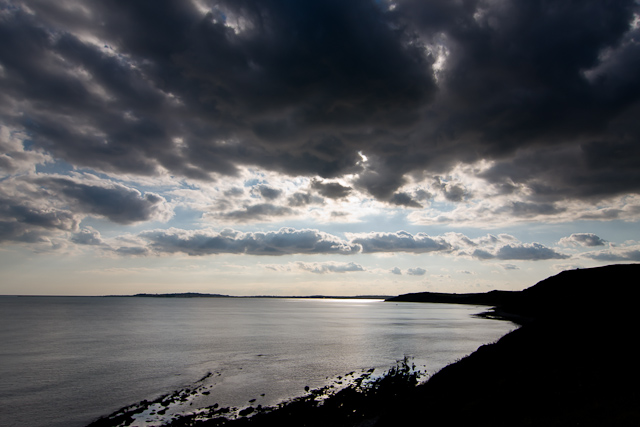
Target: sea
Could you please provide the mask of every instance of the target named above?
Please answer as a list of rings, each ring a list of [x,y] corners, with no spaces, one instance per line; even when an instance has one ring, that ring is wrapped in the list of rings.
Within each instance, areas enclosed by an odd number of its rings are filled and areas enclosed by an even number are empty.
[[[372,369],[382,373],[406,357],[427,377],[443,367],[471,353],[483,344],[493,342],[515,328],[514,323],[475,316],[487,307],[468,305],[387,302],[375,299],[90,297],[26,297],[0,296],[0,424],[7,427],[81,427],[124,407],[180,390],[207,390],[171,409],[173,414],[188,413],[213,404],[240,408],[255,405],[269,406],[305,394],[306,390],[341,383],[347,374]],[[164,421],[154,412],[140,414],[132,426],[159,425]]]

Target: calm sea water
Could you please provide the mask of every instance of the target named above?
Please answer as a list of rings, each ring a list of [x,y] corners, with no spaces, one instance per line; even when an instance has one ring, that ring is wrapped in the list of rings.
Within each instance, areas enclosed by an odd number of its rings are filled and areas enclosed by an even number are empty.
[[[122,407],[188,386],[210,373],[211,394],[207,403],[243,407],[251,398],[265,406],[303,394],[305,386],[320,387],[338,376],[355,370],[373,368],[386,369],[405,356],[413,357],[415,363],[431,373],[473,351],[482,344],[494,341],[516,327],[512,323],[472,317],[483,307],[440,304],[393,303],[376,300],[195,298],[191,299],[70,297],[0,297],[0,419],[3,426],[83,426]]]

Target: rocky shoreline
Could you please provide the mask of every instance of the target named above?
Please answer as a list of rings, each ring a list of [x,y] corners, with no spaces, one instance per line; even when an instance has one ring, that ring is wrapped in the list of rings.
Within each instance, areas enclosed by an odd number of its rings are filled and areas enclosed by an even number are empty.
[[[172,393],[163,395],[151,401],[146,400],[120,409],[91,423],[86,427],[106,427],[152,425],[175,426],[202,426],[239,425],[261,423],[265,425],[288,425],[287,420],[298,420],[306,417],[306,413],[313,412],[316,420],[323,418],[328,423],[338,415],[347,422],[346,426],[355,419],[360,419],[368,414],[375,416],[380,405],[387,403],[392,396],[408,396],[426,373],[418,368],[406,357],[382,375],[375,369],[363,370],[359,372],[353,371],[337,378],[326,386],[315,389],[305,388],[306,393],[302,396],[290,399],[273,406],[255,405],[257,399],[248,400],[249,406],[241,407],[228,407],[215,404],[190,411],[189,406],[200,396],[210,394],[206,379],[216,375],[209,373],[190,387],[178,390]]]

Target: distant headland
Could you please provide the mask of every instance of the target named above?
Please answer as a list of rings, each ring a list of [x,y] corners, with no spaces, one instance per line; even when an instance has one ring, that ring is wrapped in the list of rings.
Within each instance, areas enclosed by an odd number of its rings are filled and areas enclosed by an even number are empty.
[[[141,293],[133,295],[109,295],[109,297],[137,297],[160,298],[272,298],[295,299],[379,299],[386,300],[393,297],[386,295],[369,295],[347,296],[334,296],[320,295],[298,296],[280,296],[266,295],[244,296],[235,296],[219,294],[201,293],[188,292],[184,293],[165,293],[159,294]]]

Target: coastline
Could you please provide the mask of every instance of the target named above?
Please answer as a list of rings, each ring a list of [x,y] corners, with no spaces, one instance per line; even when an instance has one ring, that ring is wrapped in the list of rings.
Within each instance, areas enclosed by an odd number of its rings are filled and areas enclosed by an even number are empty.
[[[368,426],[387,427],[427,423],[432,426],[469,425],[490,426],[606,426],[640,425],[639,391],[640,369],[635,359],[635,337],[640,324],[635,313],[636,290],[632,279],[640,275],[640,265],[632,264],[563,272],[522,291],[511,293],[497,305],[479,316],[512,321],[522,326],[491,344],[483,345],[470,355],[441,369],[423,383],[407,359],[375,381],[367,381],[365,372],[348,386],[335,393],[328,388],[310,390],[307,395],[270,407],[233,408],[240,417],[233,418],[228,408],[212,408],[198,415],[178,417],[165,426],[272,426]],[[453,297],[470,301],[487,296],[476,294],[468,298]]]
[[[386,384],[385,397],[380,403],[363,392],[360,400],[349,396],[337,396],[333,406],[310,408],[298,413],[285,407],[268,414],[216,424],[207,422],[174,425],[256,425],[297,426],[301,425],[368,426],[386,427],[427,423],[432,426],[469,425],[488,426],[615,426],[640,425],[639,391],[640,369],[636,360],[635,338],[640,325],[635,312],[635,303],[638,292],[633,281],[640,273],[640,265],[632,264],[568,271],[549,278],[519,293],[492,311],[496,316],[523,321],[522,326],[504,336],[495,343],[482,346],[472,354],[438,371],[423,384],[412,387],[410,380],[402,384],[392,381]]]

